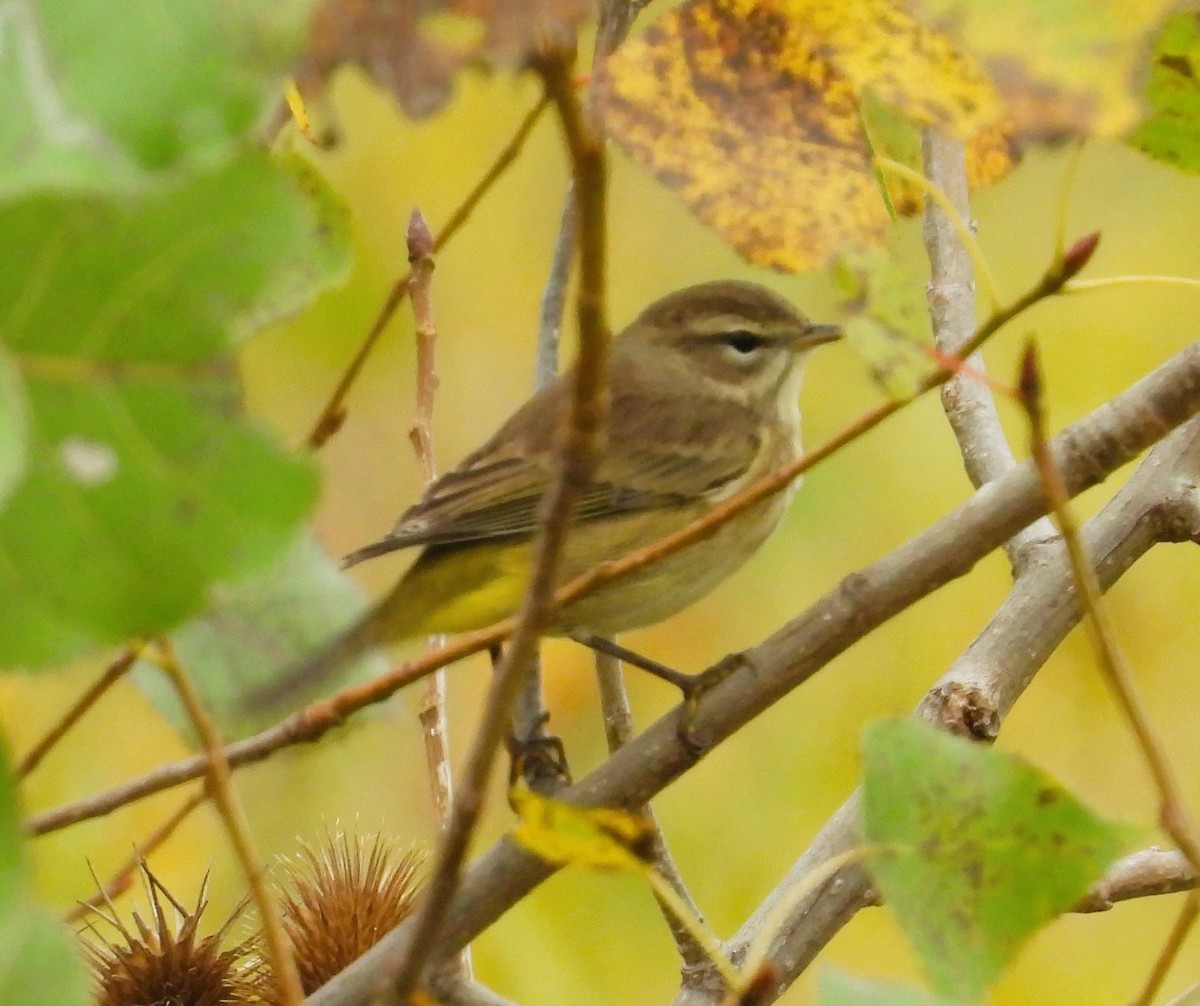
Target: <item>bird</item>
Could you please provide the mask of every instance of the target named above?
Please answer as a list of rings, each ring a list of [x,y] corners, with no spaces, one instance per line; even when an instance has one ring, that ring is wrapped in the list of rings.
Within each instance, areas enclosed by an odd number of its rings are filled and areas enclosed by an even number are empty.
[[[811,322],[787,300],[761,284],[721,279],[671,292],[648,306],[612,340],[608,376],[611,406],[594,474],[578,494],[557,575],[561,584],[601,562],[616,559],[685,527],[743,488],[796,459],[802,452],[799,395],[805,361],[812,349],[840,338],[838,326]],[[574,373],[569,369],[528,399],[484,444],[434,481],[386,534],[344,557],[344,568],[419,546],[418,556],[392,587],[359,620],[266,690],[269,702],[373,647],[412,637],[470,631],[516,613],[529,582],[543,494],[555,478],[557,452],[571,400]],[[661,621],[701,598],[753,555],[778,525],[799,479],[787,489],[740,512],[714,533],[560,608],[547,631],[586,642]]]

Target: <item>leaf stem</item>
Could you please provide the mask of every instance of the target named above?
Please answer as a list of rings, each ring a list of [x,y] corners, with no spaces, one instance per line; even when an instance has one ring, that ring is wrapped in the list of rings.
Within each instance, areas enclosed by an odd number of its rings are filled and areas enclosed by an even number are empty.
[[[127,647],[109,664],[99,678],[85,690],[45,734],[21,759],[14,769],[15,780],[21,781],[34,771],[45,757],[62,738],[103,695],[132,668],[141,653],[143,646],[139,643]]]

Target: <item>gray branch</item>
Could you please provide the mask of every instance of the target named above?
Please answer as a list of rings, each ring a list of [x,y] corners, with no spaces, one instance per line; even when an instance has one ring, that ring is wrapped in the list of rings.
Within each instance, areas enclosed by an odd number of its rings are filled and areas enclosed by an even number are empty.
[[[931,267],[927,304],[938,349],[955,355],[975,330],[975,289],[972,260],[950,220],[933,199],[927,200],[924,222],[924,240]],[[941,386],[942,405],[957,441],[968,476],[976,489],[1014,467],[1016,460],[1004,434],[992,393],[983,380],[959,374]],[[922,153],[926,178],[944,192],[963,221],[970,221],[967,176],[963,143],[928,126],[922,131]],[[1041,518],[1020,531],[1004,548],[1018,576],[1037,544],[1057,537],[1049,518]],[[984,372],[983,356],[977,352],[966,361],[976,372]]]
[[[1134,853],[1118,861],[1073,910],[1084,913],[1107,911],[1122,901],[1185,891],[1195,888],[1197,880],[1195,871],[1180,851],[1149,848]]]

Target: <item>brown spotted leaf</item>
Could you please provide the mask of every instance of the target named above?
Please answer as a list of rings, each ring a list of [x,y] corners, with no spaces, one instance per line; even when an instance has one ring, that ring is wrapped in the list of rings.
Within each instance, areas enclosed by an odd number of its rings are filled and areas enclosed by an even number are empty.
[[[607,63],[600,84],[610,132],[638,162],[679,193],[691,210],[753,262],[795,272],[819,265],[844,246],[867,246],[880,238],[889,216],[871,168],[871,153],[861,124],[860,97],[867,92],[915,120],[967,135],[995,119],[997,109],[989,86],[975,67],[889,0],[845,0],[840,4],[809,0],[689,0],[625,44]]]
[[[977,1002],[1036,929],[1070,908],[1134,838],[1134,829],[1104,821],[1042,773],[1010,754],[944,734],[912,719],[878,721],[868,727],[864,737],[863,840],[878,851],[869,861],[872,879],[923,962],[936,992],[953,999]]]

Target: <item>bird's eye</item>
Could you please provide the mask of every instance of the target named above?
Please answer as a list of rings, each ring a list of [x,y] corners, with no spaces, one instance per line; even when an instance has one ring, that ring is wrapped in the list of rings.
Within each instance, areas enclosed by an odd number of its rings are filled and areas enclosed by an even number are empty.
[[[764,346],[767,341],[764,337],[749,331],[741,330],[735,330],[722,335],[720,341],[740,354],[747,355]]]

